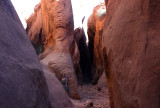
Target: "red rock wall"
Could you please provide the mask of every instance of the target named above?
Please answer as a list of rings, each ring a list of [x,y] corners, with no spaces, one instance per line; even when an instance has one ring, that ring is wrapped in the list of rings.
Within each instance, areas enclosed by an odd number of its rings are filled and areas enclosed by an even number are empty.
[[[90,82],[91,80],[91,68],[90,57],[89,50],[87,46],[85,32],[84,34],[84,29],[82,28],[76,28],[74,31],[74,37],[78,46],[79,51],[80,55],[80,61],[78,63],[80,67],[81,71],[82,72],[78,75],[77,73],[78,77],[78,81]]]
[[[42,23],[43,21],[42,28],[42,36],[43,34],[45,38],[46,36],[45,45],[45,51],[50,50],[51,50],[50,54],[44,53],[45,57],[42,61],[42,62],[47,64],[53,72],[55,72],[59,79],[62,77],[62,74],[65,74],[68,79],[68,84],[69,88],[68,93],[70,97],[78,99],[80,98],[78,92],[78,85],[75,73],[74,66],[78,61],[79,63],[79,53],[76,44],[72,44],[74,43],[73,32],[74,28],[73,17],[72,9],[71,0],[41,0],[42,18]],[[74,50],[72,50],[72,47],[74,47]]]
[[[110,98],[112,108],[160,108],[160,55],[160,36],[159,38],[160,32],[160,0],[125,0],[121,1],[117,0],[109,0],[107,7],[107,12],[106,19],[103,31],[102,43],[103,47],[103,59],[105,70],[107,76]]]
[[[91,61],[93,66],[92,67],[92,73],[93,83],[97,83],[98,80],[101,76],[103,72],[102,54],[102,39],[103,27],[105,19],[106,12],[106,8],[104,3],[98,5],[94,8],[93,13],[88,20],[88,28],[87,33],[88,31],[89,44],[89,48],[91,56]]]

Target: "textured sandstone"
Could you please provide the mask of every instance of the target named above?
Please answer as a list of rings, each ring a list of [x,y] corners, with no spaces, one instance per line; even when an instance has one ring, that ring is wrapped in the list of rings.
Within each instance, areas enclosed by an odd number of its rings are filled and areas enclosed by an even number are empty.
[[[26,31],[28,36],[32,43],[37,44],[35,45],[43,44],[39,42],[42,42],[41,36],[42,28],[42,23],[41,8],[41,4],[40,3],[35,7],[34,11],[34,15],[33,13],[26,21],[27,25]]]
[[[21,23],[16,12],[11,3],[10,0],[1,0],[0,3],[0,56],[0,107],[3,108],[49,108],[48,90],[47,87],[44,76],[42,73],[41,66],[39,62],[35,52],[31,44]]]
[[[74,27],[73,18],[72,8],[71,1],[69,0],[41,0],[41,5],[37,5],[34,16],[32,15],[27,21],[28,29],[26,29],[30,32],[28,32],[29,38],[32,34],[36,41],[37,39],[42,44],[44,48],[44,52],[43,53],[39,55],[40,60],[46,61],[46,65],[48,65],[54,70],[58,69],[59,67],[58,72],[60,72],[55,74],[65,74],[70,76],[70,81],[69,85],[70,87],[69,92],[68,92],[70,97],[75,98],[79,98],[77,86],[77,80],[75,74],[75,70],[76,72],[80,71],[79,62],[79,57],[80,57],[77,45],[75,41],[74,42],[73,31]],[[53,59],[47,59],[51,57]],[[35,28],[38,26],[40,28]],[[40,40],[39,36],[40,37],[42,38]],[[43,25],[38,25],[41,24]],[[39,34],[41,35],[36,35]],[[62,67],[64,68],[59,68]]]
[[[49,48],[53,47],[57,47],[57,49],[62,50],[69,51],[69,46],[69,45],[67,45],[68,47],[64,48],[59,48],[58,44],[65,43],[64,46],[67,44],[68,44],[70,44],[66,42],[69,40],[68,37],[72,38],[71,37],[71,36],[73,33],[74,25],[73,21],[73,17],[71,1],[69,0],[41,0],[42,18],[43,19],[42,23],[42,33],[46,38],[45,42],[46,46],[44,46]],[[56,46],[55,44],[56,42]]]
[[[103,27],[105,19],[106,12],[106,8],[104,3],[102,3],[98,5],[94,8],[93,13],[88,20],[88,28],[87,33],[88,31],[89,44],[89,48],[91,57],[92,69],[92,75],[94,85],[98,80],[101,76],[103,72],[102,54],[102,39]]]
[[[68,94],[71,98],[78,99],[79,99],[79,95],[77,89],[78,89],[77,86],[77,81],[76,76],[75,74],[73,65],[71,56],[70,54],[60,53],[55,53],[53,52],[50,54],[42,60],[41,61],[42,64],[47,65],[48,65],[49,69],[56,74],[56,76],[61,82],[62,74],[65,74],[68,78],[68,85],[69,89]]]
[[[27,25],[26,31],[29,38],[33,45],[36,50],[37,54],[42,53],[44,50],[44,45],[45,37],[42,36],[42,18],[41,9],[41,5],[40,3],[35,7],[34,12],[26,21]]]
[[[102,41],[104,61],[105,71],[107,76],[111,105],[112,108],[160,108],[160,56],[159,58],[160,52],[160,36],[159,38],[160,32],[160,4],[159,0],[125,0],[121,1],[117,0],[109,0],[107,8],[107,14],[105,23],[103,31],[103,43]]]
[[[46,45],[50,50],[51,46],[54,49],[50,55],[49,53],[43,61],[47,62],[47,65],[49,65],[49,67],[56,71],[56,76],[61,75],[57,78],[62,77],[62,73],[63,74],[67,74],[66,75],[69,79],[69,89],[68,93],[70,97],[75,98],[79,98],[78,89],[77,87],[78,85],[76,77],[72,58],[71,54],[72,44],[74,40],[73,39],[73,31],[74,27],[73,18],[72,8],[71,1],[69,0],[58,0],[60,1],[54,0],[41,0],[42,18],[42,23],[43,21],[42,28],[42,35],[44,35],[48,39],[50,40],[45,40],[46,44]]]

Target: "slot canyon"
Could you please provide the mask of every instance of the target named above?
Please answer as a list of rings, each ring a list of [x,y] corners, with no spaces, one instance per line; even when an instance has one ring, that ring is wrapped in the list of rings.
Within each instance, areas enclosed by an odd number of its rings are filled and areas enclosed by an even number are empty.
[[[158,42],[160,39],[160,0],[76,0],[18,0],[0,0],[0,84],[0,108],[160,108],[160,42]],[[31,8],[33,12],[30,11]]]

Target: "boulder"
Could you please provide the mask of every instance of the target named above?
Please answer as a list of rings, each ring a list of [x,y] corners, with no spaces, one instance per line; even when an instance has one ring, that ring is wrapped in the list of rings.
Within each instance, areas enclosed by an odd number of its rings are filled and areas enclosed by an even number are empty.
[[[49,70],[47,66],[43,65],[42,66],[42,67],[44,74],[46,78],[47,86],[48,84],[49,93],[49,97],[51,104],[52,107],[55,108],[73,108],[73,105],[67,94],[64,89],[62,85],[56,77],[54,73]]]
[[[40,64],[33,47],[29,40],[25,31],[15,10],[10,0],[1,0],[0,3],[0,52],[1,50],[0,57],[0,107],[3,108],[34,108],[32,107],[41,108],[50,108],[49,100],[48,95],[48,90],[46,82]]]
[[[93,12],[91,16],[89,17],[88,22],[88,28],[87,30],[89,42],[88,46],[89,48],[91,58],[92,70],[92,76],[93,84],[96,84],[98,80],[101,76],[104,70],[103,68],[102,55],[103,55],[102,52],[102,39],[103,27],[105,19],[106,11],[106,7],[104,3],[100,3],[100,4],[96,6],[93,10]]]
[[[159,0],[127,0],[119,1],[109,0],[107,7],[107,15],[105,21],[102,38],[103,38],[102,44],[103,48],[103,61],[108,82],[109,93],[110,95],[111,108],[159,108],[160,106],[160,61],[160,56],[159,58],[160,52],[160,19],[160,4]]]
[[[107,88],[107,81],[105,72],[103,72],[103,73],[99,80],[98,79],[97,87],[100,88]]]

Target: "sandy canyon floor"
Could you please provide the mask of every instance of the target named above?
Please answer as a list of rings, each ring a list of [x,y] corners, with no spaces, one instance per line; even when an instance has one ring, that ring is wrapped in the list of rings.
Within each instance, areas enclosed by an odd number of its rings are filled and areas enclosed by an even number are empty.
[[[108,91],[106,87],[99,88],[97,85],[85,84],[83,86],[79,86],[79,91],[81,99],[79,100],[73,100],[72,98],[72,101],[75,106],[75,108],[110,108],[109,100]]]

